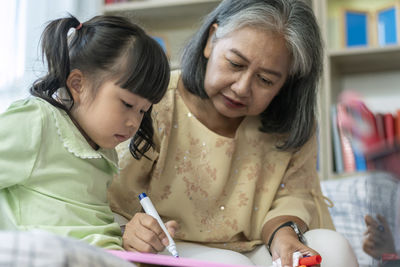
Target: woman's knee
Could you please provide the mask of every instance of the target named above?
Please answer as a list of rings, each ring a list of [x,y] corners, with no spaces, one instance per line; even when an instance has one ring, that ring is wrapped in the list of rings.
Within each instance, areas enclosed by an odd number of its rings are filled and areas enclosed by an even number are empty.
[[[344,266],[353,267],[358,266],[357,260],[354,252],[352,248],[346,238],[341,234],[335,231],[326,229],[315,229],[304,233],[307,241],[307,245],[317,251],[322,257],[322,262],[321,267],[331,267]]]
[[[228,264],[249,265],[253,265],[249,258],[242,254],[241,253],[230,250],[215,248],[210,247],[199,244],[194,243],[182,242],[176,242],[177,248],[181,257],[190,258],[205,261],[217,262],[222,263]]]

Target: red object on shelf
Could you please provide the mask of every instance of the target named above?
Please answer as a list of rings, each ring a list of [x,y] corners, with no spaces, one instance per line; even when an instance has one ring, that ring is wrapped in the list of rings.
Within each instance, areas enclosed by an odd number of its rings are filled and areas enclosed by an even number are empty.
[[[394,145],[395,137],[395,131],[394,118],[392,114],[390,113],[385,113],[384,116],[385,137],[386,142],[389,146],[393,146]]]
[[[396,109],[395,122],[395,141],[396,139],[399,143],[400,141],[400,109],[398,109],[397,111]]]
[[[393,145],[389,146],[390,145],[384,145],[379,148],[373,150],[369,150],[366,155],[366,159],[371,162],[372,169],[377,170],[381,170],[386,171],[391,173],[400,179],[400,142],[395,141]]]

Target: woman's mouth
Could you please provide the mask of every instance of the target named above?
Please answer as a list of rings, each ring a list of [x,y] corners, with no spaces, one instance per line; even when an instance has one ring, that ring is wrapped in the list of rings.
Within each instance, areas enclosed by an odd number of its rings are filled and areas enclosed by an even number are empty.
[[[226,95],[222,95],[223,97],[224,103],[227,107],[237,109],[237,108],[241,108],[245,106],[243,103],[236,101],[230,98],[225,96]]]

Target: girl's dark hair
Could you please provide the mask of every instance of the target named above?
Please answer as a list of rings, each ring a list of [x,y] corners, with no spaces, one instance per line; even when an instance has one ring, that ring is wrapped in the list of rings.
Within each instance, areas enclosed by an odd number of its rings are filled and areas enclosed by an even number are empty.
[[[287,138],[281,143],[277,144],[277,148],[284,150],[297,149],[306,143],[314,133],[316,124],[316,104],[318,84],[322,71],[323,53],[322,42],[319,28],[311,8],[301,0],[224,0],[207,16],[199,30],[188,43],[183,51],[182,62],[182,79],[186,89],[190,92],[203,98],[208,98],[204,88],[207,60],[202,53],[209,37],[209,29],[215,22],[219,26],[212,37],[214,42],[234,31],[246,26],[270,30],[277,32],[285,38],[287,46],[292,56],[292,61],[287,80],[277,96],[273,99],[265,111],[260,114],[261,124],[260,131],[264,132],[284,134]]]
[[[142,29],[125,18],[117,16],[97,16],[82,24],[73,16],[59,19],[49,22],[42,35],[42,55],[47,61],[48,73],[34,82],[30,90],[31,94],[44,99],[53,105],[64,110],[69,114],[74,104],[70,90],[65,83],[72,69],[78,69],[92,81],[95,96],[96,90],[105,80],[112,78],[117,79],[117,85],[154,103],[158,103],[166,92],[170,76],[170,69],[168,60],[161,46]],[[145,115],[137,132],[131,141],[130,146],[131,153],[135,158],[140,159],[148,149],[154,145],[152,139],[154,131],[149,110]],[[65,88],[63,92],[67,94],[67,100],[63,99],[60,101],[60,88]],[[76,28],[74,32],[69,34],[71,28]]]

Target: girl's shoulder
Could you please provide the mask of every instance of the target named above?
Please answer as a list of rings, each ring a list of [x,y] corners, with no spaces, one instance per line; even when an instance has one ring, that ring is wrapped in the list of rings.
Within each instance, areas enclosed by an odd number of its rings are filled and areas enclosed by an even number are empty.
[[[51,125],[54,125],[54,119],[58,113],[60,117],[65,112],[58,108],[54,106],[45,100],[41,98],[33,96],[29,96],[29,97],[15,101],[6,109],[4,113],[0,115],[2,122],[8,125],[13,125],[17,128],[17,125],[24,125],[20,127],[39,129],[42,128],[47,128]]]
[[[10,104],[10,105],[5,112],[5,113],[16,112],[31,112],[36,111],[45,112],[48,110],[50,110],[57,107],[55,107],[43,99],[34,96],[30,96],[28,97],[23,99],[17,100]]]
[[[10,106],[3,112],[3,117],[19,117],[24,118],[30,120],[34,120],[34,118],[41,119],[43,118],[43,115],[49,111],[49,103],[44,100],[33,96],[31,96],[24,99],[17,100],[10,104]]]

